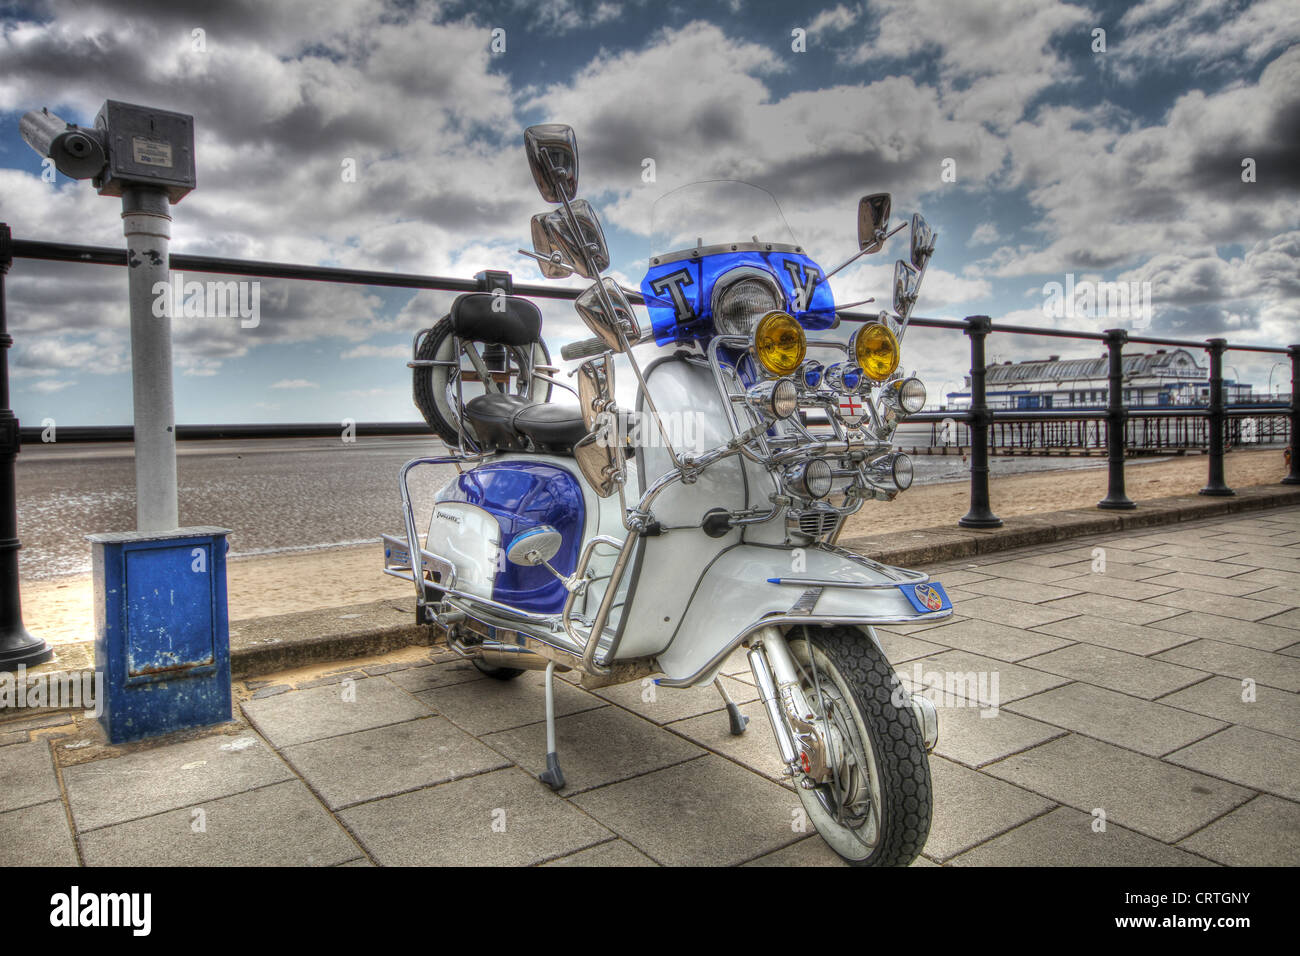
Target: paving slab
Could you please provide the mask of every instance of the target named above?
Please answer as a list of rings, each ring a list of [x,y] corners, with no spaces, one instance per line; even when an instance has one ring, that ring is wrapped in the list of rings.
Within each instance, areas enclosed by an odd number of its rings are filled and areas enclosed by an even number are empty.
[[[1270,587],[1275,586],[1295,588],[1300,588],[1300,573],[1263,568],[1251,569],[1240,566],[1233,566],[1242,568],[1240,579],[1259,583],[1264,586]]]
[[[1300,691],[1300,660],[1284,655],[1261,651],[1215,640],[1202,639],[1155,655],[1159,659],[1224,676],[1250,679],[1262,684],[1293,692]]]
[[[944,861],[967,849],[1021,824],[1053,807],[1055,802],[1037,794],[995,779],[943,758],[931,755],[930,762],[934,807],[930,834],[923,851],[925,855],[939,861]]]
[[[358,857],[358,846],[330,816],[301,782],[294,780],[82,834],[82,844],[87,866],[332,866]]]
[[[636,713],[658,724],[662,724],[724,709],[725,703],[715,687],[711,684],[682,689],[658,686],[649,678],[600,688],[594,692],[607,700]],[[757,699],[757,689],[751,684],[724,677],[722,681],[733,701],[739,704]]]
[[[1167,574],[1146,579],[1143,583],[1151,585],[1162,585],[1171,590],[1191,590],[1202,594],[1237,597],[1265,590],[1260,584],[1222,575],[1209,575],[1179,571],[1175,571]],[[1263,597],[1256,600],[1268,600]]]
[[[1294,609],[1262,619],[1262,623],[1279,626],[1296,630],[1300,630],[1300,609]]]
[[[1300,695],[1262,685],[1255,685],[1247,690],[1242,681],[1231,678],[1215,677],[1160,699],[1160,703],[1282,736],[1300,739]]]
[[[954,650],[912,662],[899,670],[900,677],[907,679],[914,688],[918,684],[942,690],[945,697],[954,696],[988,705],[999,705],[1067,683],[1067,679],[1053,674],[959,650]]]
[[[1106,573],[1095,573],[1090,568],[1084,573],[1059,581],[1057,585],[1079,592],[1084,592],[1140,601],[1173,590],[1171,587],[1155,585],[1146,580],[1136,580],[1135,567],[1130,565],[1122,565],[1111,569]]]
[[[439,687],[487,679],[483,673],[468,660],[454,660],[441,663],[414,667],[389,675],[389,679],[396,685],[409,693],[416,694]]]
[[[701,756],[704,750],[679,736],[620,708],[608,705],[560,718],[556,722],[557,751],[566,782],[563,793],[571,794],[636,776]],[[483,742],[536,776],[546,769],[546,739],[544,722],[485,736]],[[719,714],[714,718],[725,723]]]
[[[531,865],[564,856],[611,839],[615,835],[518,768],[510,768],[366,803],[341,811],[339,816],[380,866],[508,866]]]
[[[1010,711],[1148,755],[1158,757],[1222,729],[1226,724],[1214,719],[1083,683],[1074,683],[1007,705]]]
[[[1046,584],[1026,580],[997,577],[967,585],[964,590],[976,595],[997,597],[1034,604],[1065,597],[1078,593],[1078,589],[1056,584]]]
[[[955,857],[948,864],[954,866],[1059,866],[1090,867],[1213,866],[1210,862],[1183,850],[1173,848],[1141,834],[1108,822],[1101,832],[1093,828],[1099,818],[1066,807],[1058,807],[1050,812]]]
[[[894,632],[886,628],[875,628],[877,638],[889,662],[896,667],[907,661],[940,653],[946,649],[945,645]]]
[[[31,806],[58,798],[60,794],[48,744],[42,739],[33,742],[13,744],[0,749],[0,781],[4,782],[0,789],[0,812]]]
[[[1300,800],[1300,741],[1240,726],[1231,726],[1221,732],[1167,756],[1169,762],[1293,800]]]
[[[799,838],[803,811],[797,795],[722,758],[712,755],[575,796],[573,803],[663,865],[735,865],[780,848]]]
[[[994,577],[1015,581],[1049,584],[1075,576],[1071,571],[1063,570],[1058,566],[1048,566],[1020,557],[1008,560],[979,564],[979,571],[961,571],[950,574],[944,573],[941,579],[945,584],[951,580],[953,584],[960,585],[987,579]]]
[[[1254,799],[1180,842],[1179,846],[1228,866],[1300,866],[1300,804],[1262,793]]]
[[[63,776],[76,828],[81,832],[171,810],[194,807],[215,799],[292,779],[292,770],[254,735],[247,733],[239,736],[213,735],[185,742],[146,749],[123,756],[90,762],[63,769]]]
[[[543,671],[529,671],[514,679],[506,681],[490,679],[438,687],[418,694],[418,699],[427,703],[465,731],[478,736],[542,721],[545,717],[545,684]],[[561,716],[604,706],[605,701],[565,680],[555,680],[555,714]]]
[[[332,810],[338,808],[508,766],[510,761],[441,717],[432,716],[296,745],[283,749],[283,756]]]
[[[747,867],[849,867],[848,863],[840,857],[816,834],[744,864]]]
[[[939,709],[939,738],[934,753],[967,766],[976,767],[1039,744],[1065,733],[1063,729],[1012,713],[1008,710],[962,706],[944,706]]]
[[[773,732],[764,706],[759,700],[739,705],[742,714],[750,719],[744,734],[736,736],[731,735],[729,721],[723,712],[710,713],[667,724],[666,728],[691,740],[703,747],[739,763],[777,783],[784,785],[788,780],[778,753]]]
[[[962,650],[1002,661],[1013,662],[1048,651],[1067,646],[1070,641],[1003,624],[975,619],[967,619],[950,625],[930,635],[925,643],[944,645],[948,648]],[[937,647],[928,654],[909,655],[899,660],[890,659],[896,666],[906,660],[933,655],[942,651],[943,647]],[[887,657],[890,650],[886,644]]]
[[[1288,610],[1287,606],[1246,597],[1233,597],[1196,590],[1183,589],[1174,591],[1151,598],[1149,604],[1200,612],[1247,621],[1256,621],[1273,617]]]
[[[1210,576],[1218,578],[1231,578],[1240,581],[1251,581],[1248,570],[1243,565],[1235,565],[1224,562],[1182,557],[1160,557],[1142,563],[1140,567],[1167,572],[1186,572],[1192,574]]]
[[[656,863],[623,840],[613,840],[594,847],[542,864],[546,867],[657,867]]]
[[[1209,676],[1206,672],[1093,644],[1081,643],[1023,660],[1021,664],[1085,683],[1107,688],[1137,697],[1151,700],[1205,679]]]
[[[960,612],[963,617],[974,618],[995,623],[1013,623],[1018,626],[1028,628],[1073,616],[1082,612],[1073,608],[1057,606],[1056,602],[1039,605],[997,597],[987,596],[961,603]],[[1073,602],[1083,596],[1077,595],[1063,600]]]
[[[1200,612],[1190,612],[1152,623],[1151,629],[1174,632],[1185,637],[1206,638],[1265,651],[1276,651],[1294,642],[1295,630],[1263,623],[1249,622]]]
[[[1063,640],[1107,647],[1145,657],[1190,642],[1194,639],[1188,635],[1158,629],[1154,626],[1148,626],[1125,623],[1091,615],[1081,615],[1073,618],[1038,626],[1034,632],[1052,635]]]
[[[245,715],[261,734],[278,748],[413,719],[431,714],[430,708],[398,687],[387,677],[373,677],[349,683],[321,686],[268,699],[245,702],[241,706]]]
[[[65,808],[61,800],[57,799],[0,813],[0,867],[61,867],[78,865],[78,859]],[[7,777],[6,786],[11,782]]]
[[[1169,844],[1181,839],[1249,799],[1253,791],[1163,761],[1074,733],[985,766],[982,771],[1090,814],[1097,808],[1104,810],[1109,821]]]
[[[1056,612],[1056,619],[1082,614],[1135,625],[1145,625],[1157,620],[1175,615],[1180,612],[1174,607],[1155,605],[1147,601],[1137,601],[1101,594],[1088,593],[1071,596],[1039,605],[1042,609]],[[1032,626],[1050,623],[1043,620]]]

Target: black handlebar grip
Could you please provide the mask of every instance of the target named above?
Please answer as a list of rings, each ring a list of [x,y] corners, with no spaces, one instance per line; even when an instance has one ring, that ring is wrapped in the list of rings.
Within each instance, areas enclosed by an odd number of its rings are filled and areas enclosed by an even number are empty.
[[[608,345],[601,339],[597,337],[563,345],[561,349],[561,356],[566,361],[594,356],[610,350]]]

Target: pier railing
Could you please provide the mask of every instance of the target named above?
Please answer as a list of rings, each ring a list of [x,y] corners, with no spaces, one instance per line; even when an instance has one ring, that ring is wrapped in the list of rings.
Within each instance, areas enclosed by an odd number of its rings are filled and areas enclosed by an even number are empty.
[[[1124,465],[1130,450],[1171,447],[1205,447],[1209,469],[1202,495],[1221,496],[1234,494],[1224,481],[1223,457],[1227,444],[1240,442],[1240,421],[1248,417],[1269,422],[1262,433],[1271,438],[1287,435],[1293,446],[1300,423],[1300,344],[1276,347],[1230,343],[1220,338],[1198,341],[1130,334],[1122,328],[1091,332],[995,323],[987,316],[971,316],[961,321],[913,317],[911,327],[960,331],[970,342],[971,405],[963,410],[922,412],[908,419],[913,423],[931,423],[936,429],[951,421],[962,428],[971,451],[970,510],[958,523],[967,527],[997,527],[1002,523],[989,507],[988,458],[997,430],[1036,429],[1040,449],[1067,448],[1071,435],[1084,437],[1084,447],[1105,446],[1109,463],[1109,492],[1097,507],[1104,509],[1136,508],[1125,492]],[[989,407],[986,390],[986,339],[999,333],[1101,342],[1109,356],[1109,405],[1104,409],[995,410]],[[0,222],[0,607],[16,606],[16,510],[13,467],[20,441],[18,423],[9,408],[6,349],[13,343],[5,328],[3,277],[14,259],[38,260],[126,267],[125,249],[11,238],[8,227]],[[173,271],[463,293],[488,290],[503,274],[483,274],[471,279],[291,264],[244,259],[172,254],[169,261]],[[1126,344],[1154,345],[1206,351],[1210,359],[1209,402],[1206,406],[1158,407],[1127,406],[1123,401],[1123,349]],[[1229,409],[1224,400],[1223,357],[1228,350],[1290,356],[1292,387],[1289,405]],[[549,285],[515,283],[506,273],[511,293],[527,297],[573,300],[582,290]],[[1284,484],[1300,484],[1300,456],[1292,455]],[[265,425],[243,433],[274,437],[278,429],[302,427]],[[847,321],[864,321],[874,317],[842,312]],[[12,583],[15,601],[7,600]]]

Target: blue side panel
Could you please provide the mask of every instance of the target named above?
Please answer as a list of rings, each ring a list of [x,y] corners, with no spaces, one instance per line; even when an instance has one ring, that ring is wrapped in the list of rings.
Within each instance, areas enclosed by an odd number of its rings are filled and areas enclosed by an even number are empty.
[[[576,569],[584,528],[585,508],[580,484],[569,471],[548,463],[514,459],[483,465],[463,474],[437,497],[443,501],[464,501],[485,509],[495,516],[501,529],[501,547],[507,551],[516,536],[543,524],[552,525],[562,536],[561,549],[550,563],[560,574],[569,575]],[[522,610],[538,613],[557,613],[562,610],[567,594],[562,583],[543,567],[523,567],[506,562],[495,578],[493,599]]]
[[[726,272],[740,266],[750,266],[764,270],[779,282],[786,296],[786,308],[792,307],[798,291],[813,283],[813,292],[807,310],[791,312],[806,329],[825,330],[834,324],[835,308],[832,292],[821,268],[807,255],[779,251],[767,252],[748,251],[719,253],[652,266],[643,279],[640,288],[650,315],[657,345],[666,345],[675,342],[709,338],[713,333],[711,310],[712,289],[716,280]]]

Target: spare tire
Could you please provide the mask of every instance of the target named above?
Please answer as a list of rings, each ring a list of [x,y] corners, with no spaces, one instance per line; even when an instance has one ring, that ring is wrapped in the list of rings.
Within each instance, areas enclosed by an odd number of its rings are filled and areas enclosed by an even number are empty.
[[[451,366],[417,366],[412,370],[413,401],[432,431],[449,446],[456,447],[459,439],[453,380],[450,375]],[[444,316],[419,340],[415,355],[416,360],[457,361],[449,316]],[[533,365],[550,365],[550,356],[544,341],[533,342]],[[553,388],[549,382],[539,380],[537,392],[531,399],[538,402],[548,402]],[[464,395],[466,401],[482,392],[478,385]],[[501,367],[489,357],[492,346],[481,350],[488,357],[489,367]],[[476,437],[470,424],[465,423],[466,434],[472,439]],[[522,394],[528,383],[518,383],[515,394]]]

